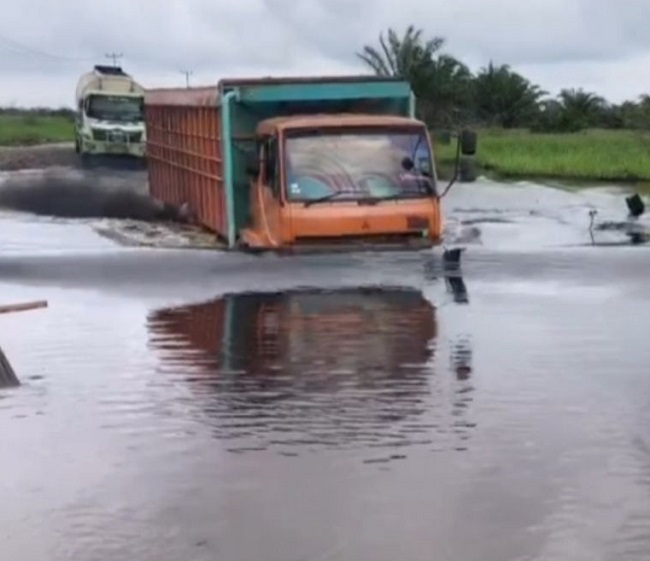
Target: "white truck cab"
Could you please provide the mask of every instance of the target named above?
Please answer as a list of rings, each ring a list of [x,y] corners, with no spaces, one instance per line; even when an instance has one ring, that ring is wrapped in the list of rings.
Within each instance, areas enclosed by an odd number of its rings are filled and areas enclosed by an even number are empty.
[[[145,158],[146,136],[144,113],[144,88],[119,67],[96,65],[92,71],[80,76],[76,92],[75,149],[80,156],[85,159],[94,155],[106,155],[129,156]]]

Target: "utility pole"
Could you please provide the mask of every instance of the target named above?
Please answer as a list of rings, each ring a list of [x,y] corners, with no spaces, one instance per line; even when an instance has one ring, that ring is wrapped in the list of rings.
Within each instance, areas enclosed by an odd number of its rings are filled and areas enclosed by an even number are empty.
[[[185,75],[186,87],[189,88],[190,86],[190,77],[193,73],[193,71],[189,70],[182,70],[181,73]]]
[[[111,59],[114,67],[117,67],[117,60],[123,57],[123,53],[117,53],[113,52],[111,53],[107,53],[106,52],[105,57]]]

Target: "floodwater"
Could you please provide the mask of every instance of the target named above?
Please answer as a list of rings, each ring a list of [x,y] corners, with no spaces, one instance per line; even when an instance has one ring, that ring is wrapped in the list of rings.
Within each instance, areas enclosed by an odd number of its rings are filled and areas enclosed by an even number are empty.
[[[624,196],[611,188],[568,192],[532,184],[506,185],[483,181],[455,187],[445,201],[451,233],[467,241],[461,279],[448,279],[418,256],[251,257],[202,251],[121,248],[93,231],[91,222],[11,213],[0,216],[2,303],[47,298],[49,309],[0,316],[0,341],[23,385],[0,391],[0,551],[2,558],[40,561],[133,559],[139,561],[217,560],[232,561],[403,561],[646,560],[650,557],[650,327],[649,260],[646,246],[620,246],[625,237],[615,228],[588,232],[590,208],[599,210],[596,222],[619,221],[626,215]]]

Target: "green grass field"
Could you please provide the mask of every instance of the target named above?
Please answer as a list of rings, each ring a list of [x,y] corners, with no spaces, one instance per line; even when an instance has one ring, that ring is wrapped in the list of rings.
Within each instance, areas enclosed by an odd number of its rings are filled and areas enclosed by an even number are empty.
[[[478,131],[478,149],[476,158],[479,169],[504,178],[538,178],[601,181],[650,181],[650,132],[593,130],[570,134],[536,134],[520,130],[485,129]],[[454,145],[439,145],[437,149],[439,164],[444,170],[448,169],[454,158]]]
[[[503,178],[528,178],[600,181],[650,181],[650,132],[593,130],[570,134],[534,134],[524,130],[483,129],[478,131],[479,141],[476,159],[480,172],[493,174]],[[26,146],[45,143],[74,141],[73,122],[69,117],[24,113],[20,114],[0,114],[0,146]],[[448,176],[452,168],[455,152],[455,144],[436,145],[436,155],[441,175]]]
[[[74,140],[74,133],[73,122],[68,118],[61,116],[22,114],[0,114],[0,146],[27,146],[44,143],[69,142]]]

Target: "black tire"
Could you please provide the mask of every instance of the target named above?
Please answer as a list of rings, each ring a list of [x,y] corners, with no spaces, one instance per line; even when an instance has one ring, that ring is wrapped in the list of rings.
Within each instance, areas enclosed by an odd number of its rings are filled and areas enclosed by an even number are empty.
[[[463,156],[460,161],[459,172],[459,180],[464,183],[468,183],[476,181],[477,175],[476,162],[473,157]]]

